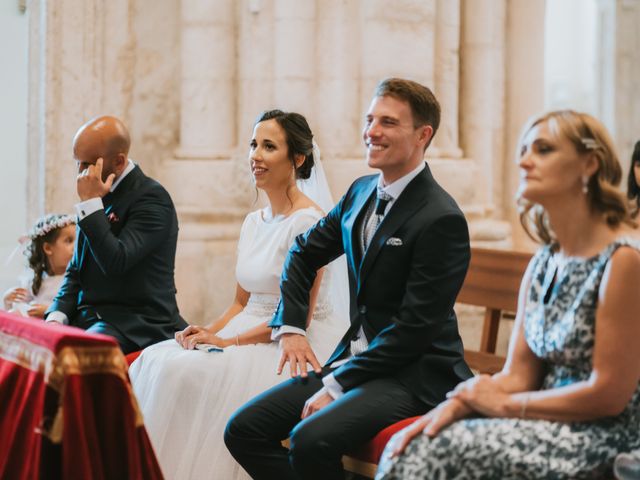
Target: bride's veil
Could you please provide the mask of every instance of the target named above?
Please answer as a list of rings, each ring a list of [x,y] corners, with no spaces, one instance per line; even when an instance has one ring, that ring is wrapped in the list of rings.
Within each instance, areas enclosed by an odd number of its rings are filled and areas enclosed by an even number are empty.
[[[347,267],[345,255],[342,255],[329,264],[325,273],[328,283],[327,297],[333,310],[328,322],[340,327],[346,327],[350,324],[349,315],[349,307],[350,299]],[[314,164],[309,178],[304,180],[297,180],[297,187],[327,213],[333,208],[335,204],[332,197],[322,163],[318,146],[314,140],[313,147]]]

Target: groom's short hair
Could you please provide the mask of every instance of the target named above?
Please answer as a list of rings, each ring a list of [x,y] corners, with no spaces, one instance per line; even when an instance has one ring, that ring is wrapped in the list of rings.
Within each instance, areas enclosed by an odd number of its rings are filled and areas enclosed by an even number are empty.
[[[400,78],[388,78],[381,81],[377,86],[375,92],[375,96],[390,96],[407,102],[411,109],[415,128],[425,125],[430,125],[433,129],[434,136],[439,126],[441,111],[439,103],[433,93],[429,88],[414,81]]]

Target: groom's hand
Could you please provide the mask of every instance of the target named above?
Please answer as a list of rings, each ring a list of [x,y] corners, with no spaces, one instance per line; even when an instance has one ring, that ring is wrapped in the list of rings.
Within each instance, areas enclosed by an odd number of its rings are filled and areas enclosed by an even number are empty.
[[[321,366],[308,342],[307,338],[303,335],[292,333],[286,333],[281,336],[279,343],[281,351],[281,355],[277,370],[277,375],[281,374],[286,363],[289,362],[290,366],[290,374],[292,378],[298,375],[298,369],[302,378],[307,377],[307,364],[311,365],[316,373],[321,373]]]
[[[334,398],[330,395],[325,387],[323,387],[306,401],[302,412],[301,419],[304,419],[319,411],[334,401]]]
[[[77,176],[77,192],[81,202],[93,198],[101,198],[108,193],[115,179],[115,174],[111,173],[104,182],[102,181],[103,158],[98,158],[95,165],[90,165]]]

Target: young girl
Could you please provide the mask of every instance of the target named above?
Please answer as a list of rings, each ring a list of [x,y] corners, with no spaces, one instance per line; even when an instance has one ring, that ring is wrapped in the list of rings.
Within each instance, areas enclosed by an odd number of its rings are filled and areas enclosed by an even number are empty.
[[[30,270],[27,279],[27,288],[15,287],[8,290],[4,295],[4,308],[9,311],[16,310],[24,315],[41,318],[55,296],[61,284],[67,266],[73,254],[75,238],[75,217],[70,215],[48,214],[38,220],[25,240],[27,244],[25,252]]]

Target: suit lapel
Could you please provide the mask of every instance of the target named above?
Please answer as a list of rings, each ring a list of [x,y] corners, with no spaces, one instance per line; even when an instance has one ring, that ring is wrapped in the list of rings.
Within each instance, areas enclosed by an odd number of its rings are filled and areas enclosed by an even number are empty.
[[[87,240],[85,235],[83,231],[78,227],[76,229],[76,250],[75,254],[76,256],[76,263],[79,269],[82,264],[84,264],[88,246]]]
[[[104,207],[105,214],[109,214],[113,206],[113,202],[114,194],[113,192],[109,192],[102,198],[102,202]]]
[[[378,177],[374,175],[367,184],[363,185],[362,189],[355,197],[350,209],[350,214],[344,223],[350,240],[348,245],[349,253],[347,257],[349,261],[351,269],[356,275],[360,267],[362,257],[361,246],[361,229],[359,228],[362,222],[362,218],[365,215],[367,203],[374,193],[377,185]]]
[[[136,165],[132,171],[120,182],[114,191],[109,193],[105,197],[110,197],[109,202],[110,200],[111,205],[115,204],[124,197],[128,193],[136,188],[136,186],[143,177],[144,179],[144,175],[140,167]],[[104,198],[103,201],[104,204]],[[105,205],[106,208],[106,202]]]
[[[413,216],[416,211],[421,208],[426,202],[425,189],[428,189],[428,181],[431,177],[429,170],[427,166],[420,174],[409,183],[400,196],[393,204],[375,233],[365,254],[360,267],[360,271],[358,277],[358,294],[362,286],[373,265],[378,254],[390,236],[394,233]]]
[[[139,187],[141,180],[145,178],[144,174],[137,164],[132,171],[124,178],[114,191],[109,193],[103,197],[103,202],[105,213],[107,216],[130,195]]]

